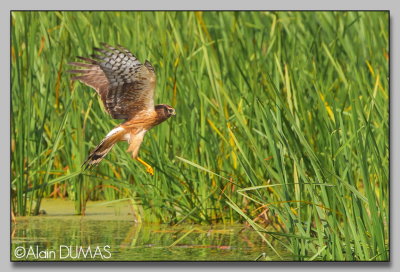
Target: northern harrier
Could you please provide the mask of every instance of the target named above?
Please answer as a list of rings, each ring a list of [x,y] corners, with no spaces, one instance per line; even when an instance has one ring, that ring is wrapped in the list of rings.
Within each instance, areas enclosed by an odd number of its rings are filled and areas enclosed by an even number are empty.
[[[68,63],[81,69],[68,71],[77,74],[71,79],[78,80],[95,89],[100,96],[107,112],[115,119],[125,119],[125,122],[117,126],[109,132],[101,142],[89,155],[84,163],[85,169],[97,165],[107,154],[116,143],[120,141],[127,141],[129,144],[128,152],[132,152],[132,157],[145,165],[147,172],[153,175],[154,171],[151,166],[138,157],[139,148],[147,131],[166,120],[173,115],[175,115],[175,109],[168,105],[162,104],[158,105],[154,105],[153,95],[156,84],[156,77],[154,69],[150,63],[146,60],[144,64],[140,63],[137,59],[130,51],[119,45],[115,47],[102,43],[103,48],[93,48],[100,54],[92,54],[91,58],[77,57],[84,62],[74,62]]]

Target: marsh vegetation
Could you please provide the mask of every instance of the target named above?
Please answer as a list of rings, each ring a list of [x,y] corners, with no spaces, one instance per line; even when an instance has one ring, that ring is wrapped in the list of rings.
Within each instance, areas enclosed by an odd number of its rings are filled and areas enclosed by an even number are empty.
[[[13,212],[18,216],[39,214],[43,198],[64,198],[75,202],[74,214],[84,214],[87,201],[130,201],[139,222],[168,224],[176,226],[183,224],[246,224],[252,227],[265,246],[278,259],[282,258],[281,247],[290,255],[290,260],[388,260],[389,183],[389,18],[386,12],[16,12],[12,12],[11,47],[11,183]],[[100,166],[90,171],[81,172],[81,166],[89,152],[120,120],[112,120],[103,110],[94,90],[70,80],[67,63],[79,56],[87,56],[101,42],[125,45],[142,61],[148,59],[156,69],[157,77],[156,101],[168,103],[176,109],[177,117],[151,130],[147,135],[141,148],[140,156],[154,167],[155,175],[151,176],[125,152],[126,144],[118,144]]]

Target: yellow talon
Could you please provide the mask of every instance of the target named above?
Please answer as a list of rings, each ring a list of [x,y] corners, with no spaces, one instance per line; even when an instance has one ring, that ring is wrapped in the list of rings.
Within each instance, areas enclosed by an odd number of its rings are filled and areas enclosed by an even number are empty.
[[[147,163],[138,157],[136,158],[137,160],[138,161],[146,167],[146,172],[153,176],[154,174],[154,169]]]

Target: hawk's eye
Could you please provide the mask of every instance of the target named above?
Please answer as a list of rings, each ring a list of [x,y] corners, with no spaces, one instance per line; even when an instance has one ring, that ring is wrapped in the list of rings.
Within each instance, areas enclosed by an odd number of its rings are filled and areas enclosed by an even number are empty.
[[[175,115],[175,109],[171,108],[168,108],[168,113],[171,115]]]

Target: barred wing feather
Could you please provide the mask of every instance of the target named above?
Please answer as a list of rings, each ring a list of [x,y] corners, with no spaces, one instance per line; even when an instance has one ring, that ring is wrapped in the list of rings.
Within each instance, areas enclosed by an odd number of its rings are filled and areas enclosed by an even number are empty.
[[[95,48],[98,54],[91,55],[92,58],[78,57],[85,62],[73,62],[69,64],[81,68],[77,70],[71,70],[70,72],[77,74],[73,79],[78,80],[87,85],[95,89],[100,96],[106,109],[114,119],[129,119],[134,118],[137,113],[144,111],[150,111],[154,110],[154,92],[156,81],[155,70],[147,60],[143,66],[129,50],[121,46],[113,47],[107,44],[103,43],[103,48]]]

